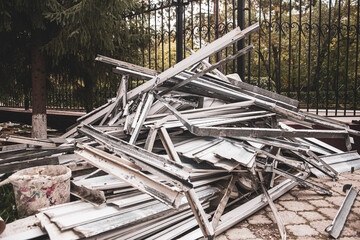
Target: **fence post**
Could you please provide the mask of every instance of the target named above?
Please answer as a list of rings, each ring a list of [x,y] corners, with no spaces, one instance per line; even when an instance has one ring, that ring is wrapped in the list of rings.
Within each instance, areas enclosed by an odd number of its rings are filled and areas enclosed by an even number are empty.
[[[180,62],[183,58],[183,13],[184,9],[183,0],[176,0],[178,1],[174,1],[176,5],[176,62]]]
[[[220,37],[219,30],[220,32],[219,26],[220,18],[219,1],[220,0],[215,0],[214,2],[214,6],[215,24],[215,39],[217,39]],[[216,55],[216,62],[222,60],[222,51],[219,51]],[[218,67],[218,69],[219,71],[224,72],[224,66],[222,65]]]
[[[245,15],[244,11],[245,5],[245,0],[237,0],[238,9],[236,10],[238,11],[237,18],[237,24],[241,29],[242,31],[245,27]],[[240,77],[244,82],[245,80],[245,56],[243,55],[237,59],[237,71]],[[241,39],[243,40],[240,40],[237,46],[238,50],[240,50],[244,48],[245,46],[245,39]]]

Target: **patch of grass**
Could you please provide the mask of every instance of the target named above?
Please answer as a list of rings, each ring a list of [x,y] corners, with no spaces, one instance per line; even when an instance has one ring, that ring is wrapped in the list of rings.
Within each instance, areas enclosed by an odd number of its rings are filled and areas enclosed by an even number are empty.
[[[1,186],[0,189],[0,203],[1,201],[0,208],[0,215],[6,223],[9,223],[14,221],[18,218],[15,204],[15,200],[13,190],[13,188],[11,184],[6,184],[8,185]]]

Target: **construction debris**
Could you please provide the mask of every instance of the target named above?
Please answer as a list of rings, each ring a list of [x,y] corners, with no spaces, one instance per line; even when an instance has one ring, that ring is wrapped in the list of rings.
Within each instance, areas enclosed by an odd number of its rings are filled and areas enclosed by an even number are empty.
[[[72,169],[72,192],[78,200],[41,209],[31,223],[37,222],[41,229],[32,230],[32,238],[46,235],[51,239],[76,239],[85,238],[108,239],[120,238],[125,239],[185,239],[212,238],[220,234],[269,204],[274,215],[282,239],[286,239],[285,226],[273,202],[298,184],[308,187],[320,194],[332,195],[331,190],[305,179],[312,173],[319,177],[328,177],[336,180],[340,173],[360,168],[360,155],[356,152],[344,152],[321,141],[316,138],[337,138],[345,143],[347,150],[351,150],[352,135],[360,136],[360,132],[351,129],[344,123],[299,111],[299,101],[245,83],[235,74],[226,76],[215,68],[253,50],[251,45],[212,65],[205,59],[260,29],[257,23],[243,30],[237,28],[196,52],[192,51],[190,56],[162,73],[100,55],[95,60],[115,66],[114,73],[123,75],[116,96],[107,103],[78,119],[76,124],[59,138],[41,140],[2,135],[0,141],[20,143],[11,147],[3,147],[0,153],[0,174],[10,173],[25,167],[58,163]],[[127,91],[131,79],[141,79],[147,81],[135,89]],[[301,129],[290,128],[289,122],[297,124]],[[316,130],[313,125],[325,126],[326,130]]]
[[[357,190],[352,187],[351,187],[347,194],[334,219],[332,223],[324,230],[327,232],[334,238],[336,239],[339,237],[344,226],[347,218],[350,212],[352,206],[358,194],[358,190]]]

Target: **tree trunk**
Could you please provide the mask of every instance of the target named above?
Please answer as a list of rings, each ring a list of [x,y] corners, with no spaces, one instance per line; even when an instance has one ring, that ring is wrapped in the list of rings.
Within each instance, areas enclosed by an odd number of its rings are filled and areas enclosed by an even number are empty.
[[[41,51],[42,42],[42,32],[37,31],[32,34],[32,56],[31,67],[32,89],[32,137],[37,138],[47,138],[47,127],[46,104],[47,97],[46,86],[47,73],[46,70],[46,62],[45,57]]]

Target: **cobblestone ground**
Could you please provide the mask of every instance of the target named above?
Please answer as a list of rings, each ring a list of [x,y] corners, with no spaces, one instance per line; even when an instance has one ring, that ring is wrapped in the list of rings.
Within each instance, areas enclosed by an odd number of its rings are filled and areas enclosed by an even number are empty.
[[[287,235],[288,239],[328,239],[331,237],[323,230],[331,223],[343,201],[346,195],[342,190],[345,184],[351,184],[358,190],[360,190],[360,170],[353,173],[344,173],[339,176],[339,180],[335,182],[328,178],[320,179],[313,177],[309,178],[309,180],[321,186],[326,187],[333,192],[333,196],[328,196],[320,195],[309,189],[305,189],[296,187],[275,201],[275,204],[286,227]],[[219,240],[259,239],[281,239],[278,229],[275,222],[273,222],[273,215],[269,206],[266,207],[216,238]],[[348,240],[360,239],[360,194],[355,201],[339,239]]]

